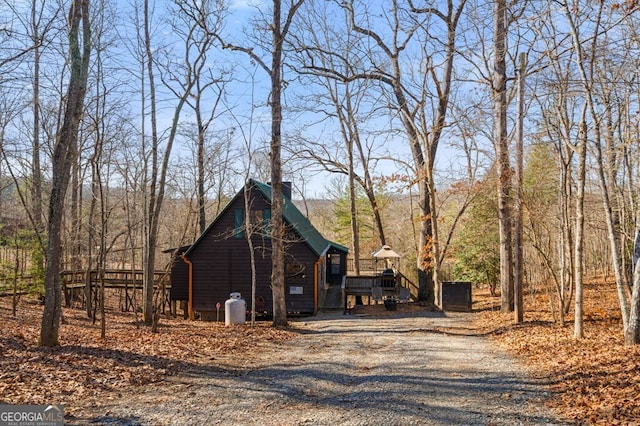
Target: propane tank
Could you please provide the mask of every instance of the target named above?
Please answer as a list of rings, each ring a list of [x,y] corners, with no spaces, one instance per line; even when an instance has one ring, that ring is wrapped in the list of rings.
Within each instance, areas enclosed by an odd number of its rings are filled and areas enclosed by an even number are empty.
[[[246,304],[245,300],[241,298],[241,294],[238,292],[234,292],[230,294],[230,298],[225,302],[225,325],[245,324],[246,319]]]

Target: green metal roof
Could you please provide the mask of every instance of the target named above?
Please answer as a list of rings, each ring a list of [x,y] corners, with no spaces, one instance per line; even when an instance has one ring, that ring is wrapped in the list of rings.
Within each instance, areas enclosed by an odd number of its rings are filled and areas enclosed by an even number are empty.
[[[283,218],[287,224],[291,226],[318,256],[322,255],[330,247],[348,253],[348,248],[336,243],[329,241],[323,237],[320,233],[293,203],[290,198],[283,196]],[[255,180],[251,179],[249,183],[254,186],[271,202],[272,196],[271,186]]]
[[[290,198],[283,195],[283,218],[286,224],[290,225],[308,245],[317,256],[323,255],[329,248],[333,248],[344,253],[348,253],[348,248],[339,244],[326,240],[319,232],[293,203]],[[209,231],[223,214],[227,211],[229,207],[238,197],[242,196],[244,188],[236,195],[210,224],[207,228],[189,248],[184,254],[188,256]],[[250,178],[249,185],[255,187],[271,204],[272,198],[272,190],[271,186]]]

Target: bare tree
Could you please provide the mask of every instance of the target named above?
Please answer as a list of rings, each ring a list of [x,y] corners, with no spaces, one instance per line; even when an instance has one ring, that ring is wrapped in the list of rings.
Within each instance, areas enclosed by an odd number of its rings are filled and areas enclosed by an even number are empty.
[[[32,177],[30,194],[32,210],[32,215],[37,232],[43,231],[42,190],[42,171],[40,159],[41,153],[41,122],[40,117],[41,107],[41,95],[40,97],[42,49],[46,39],[52,31],[55,20],[60,9],[55,10],[52,18],[45,19],[45,6],[47,3],[43,1],[32,0],[31,4],[30,25],[30,35],[33,47],[33,69],[32,88],[33,92],[32,111],[32,140],[31,169]]]
[[[292,155],[306,163],[316,164],[322,170],[347,176],[351,209],[351,227],[354,273],[359,273],[360,248],[356,202],[357,185],[362,188],[371,206],[379,246],[386,244],[380,203],[377,197],[373,176],[377,162],[383,157],[376,153],[376,134],[383,133],[375,123],[382,118],[375,114],[375,100],[371,100],[374,80],[352,78],[361,71],[357,65],[360,61],[357,53],[366,48],[357,35],[347,30],[349,24],[347,15],[343,25],[336,26],[336,10],[328,7],[321,8],[321,4],[307,3],[311,6],[305,10],[303,21],[306,29],[293,43],[301,56],[298,61],[303,65],[311,59],[317,66],[309,70],[299,67],[298,72],[306,76],[310,86],[317,85],[319,92],[304,96],[305,102],[301,108],[311,109],[320,115],[319,120],[323,122],[328,118],[335,121],[338,136],[335,145],[323,138],[299,136],[300,144],[291,147]],[[345,78],[337,78],[324,70],[333,70]],[[326,46],[341,46],[341,51],[334,51]]]
[[[151,119],[151,142],[150,153],[151,161],[148,180],[149,185],[144,230],[145,237],[143,247],[144,268],[143,291],[143,315],[145,324],[151,325],[154,319],[153,293],[154,287],[155,258],[160,218],[164,199],[169,162],[178,131],[180,117],[183,109],[190,97],[194,96],[193,89],[199,84],[205,84],[200,79],[207,63],[206,59],[214,40],[218,37],[217,28],[222,9],[215,9],[223,3],[216,2],[200,4],[195,3],[189,4],[181,2],[176,3],[176,16],[187,19],[189,24],[187,32],[182,34],[182,49],[183,60],[179,61],[168,59],[164,67],[160,67],[163,86],[177,98],[163,153],[160,150],[160,139],[157,129],[157,108],[155,78],[156,68],[160,60],[153,52],[150,28],[151,20],[148,0],[144,1],[144,40],[146,69],[150,93]],[[202,94],[201,86],[195,97]],[[204,121],[202,125],[204,131]]]
[[[69,41],[71,68],[63,123],[57,138],[52,160],[52,186],[49,205],[47,233],[48,237],[45,284],[45,306],[43,314],[40,338],[40,344],[44,346],[54,346],[59,344],[58,337],[62,312],[61,301],[60,272],[62,219],[64,212],[64,201],[70,177],[71,166],[75,155],[74,147],[77,143],[79,125],[83,112],[91,48],[91,32],[88,0],[82,0],[71,4],[69,16]]]
[[[506,19],[507,5],[505,0],[495,0],[494,5],[494,57],[493,78],[494,126],[494,142],[496,149],[498,181],[498,208],[500,228],[500,265],[501,311],[506,312],[513,310],[513,271],[512,230],[511,212],[512,208],[511,190],[512,184],[512,171],[510,166],[509,149],[509,141],[507,135],[507,109],[508,103],[507,94],[506,55]]]
[[[179,72],[184,75],[182,86],[189,84],[192,88],[186,103],[194,113],[197,132],[196,136],[197,156],[197,192],[199,227],[200,233],[204,232],[206,225],[206,172],[205,168],[206,146],[207,139],[212,130],[213,121],[219,113],[218,108],[224,95],[225,77],[230,71],[210,60],[219,32],[221,31],[226,12],[226,4],[220,0],[191,0],[175,2],[176,9],[172,23],[173,32],[181,41],[184,45],[185,54],[182,59],[171,64],[171,68],[167,67],[168,72],[172,74]]]
[[[141,58],[146,68],[146,76],[148,80],[151,128],[150,157],[150,166],[145,168],[145,184],[148,184],[148,195],[144,199],[143,242],[142,246],[143,270],[143,320],[146,325],[152,325],[153,319],[153,296],[154,286],[155,252],[157,240],[157,233],[161,201],[163,197],[164,181],[158,177],[159,169],[158,165],[160,144],[157,126],[157,105],[154,60],[155,56],[152,45],[151,32],[151,13],[148,0],[143,1],[143,30],[142,43],[145,48]],[[145,93],[143,85],[142,96],[142,125],[143,153],[146,165],[148,166],[145,129]],[[166,164],[171,153],[168,145],[165,151]]]
[[[584,265],[583,247],[584,243],[584,211],[586,144],[586,139],[582,136],[586,117],[586,107],[575,78],[577,73],[570,39],[566,38],[563,31],[551,17],[556,14],[548,5],[539,4],[540,8],[535,11],[541,18],[535,21],[537,33],[542,34],[541,40],[544,44],[544,58],[554,57],[544,63],[546,67],[536,76],[536,86],[531,89],[540,95],[532,97],[538,104],[542,123],[540,137],[542,141],[554,147],[558,172],[557,199],[557,234],[550,234],[548,240],[556,240],[556,245],[541,253],[556,285],[557,305],[560,325],[564,325],[566,315],[573,301],[574,288],[582,284]],[[536,228],[543,227],[542,221],[551,222],[553,217],[543,217],[530,213],[531,231],[538,241],[542,238]],[[544,248],[541,244],[533,244],[536,250]],[[557,260],[553,259],[552,248],[557,252]],[[551,304],[551,308],[554,313],[556,308]]]
[[[87,132],[87,143],[90,147],[88,155],[88,166],[90,170],[90,192],[89,211],[86,215],[86,222],[82,221],[87,255],[85,259],[87,276],[94,275],[98,280],[97,298],[92,301],[87,297],[87,309],[93,308],[91,314],[95,323],[99,309],[101,334],[102,338],[106,336],[105,283],[105,274],[112,249],[129,230],[125,223],[122,223],[116,213],[120,211],[126,195],[121,192],[117,194],[112,183],[118,169],[116,154],[125,146],[126,134],[125,121],[126,105],[114,87],[119,82],[117,74],[113,73],[113,66],[119,66],[114,63],[111,50],[113,40],[110,36],[113,29],[112,16],[108,7],[108,2],[98,0],[94,6],[101,12],[92,21],[94,38],[93,49],[95,57],[91,75],[95,82],[91,95],[87,101],[85,119],[91,132]],[[91,286],[91,278],[87,281]],[[82,191],[85,185],[80,185]]]
[[[578,178],[581,183],[577,199],[580,204],[577,208],[576,245],[575,257],[576,277],[576,284],[574,328],[574,336],[577,340],[584,336],[583,325],[583,295],[582,270],[578,263],[582,261],[582,245],[583,239],[582,234],[584,219],[583,209],[586,154],[588,137],[587,118],[587,112],[594,121],[594,131],[597,147],[600,143],[600,121],[595,109],[592,77],[594,72],[595,60],[595,55],[591,56],[591,60],[586,60],[584,47],[580,38],[576,18],[567,2],[563,2],[562,7],[570,29],[575,55],[575,59],[585,100],[585,105],[581,117],[579,164]],[[595,52],[603,9],[601,4],[597,13],[596,24],[591,41],[591,52]]]
[[[388,105],[401,123],[411,151],[415,175],[411,182],[418,187],[419,199],[419,237],[417,259],[420,292],[419,299],[439,302],[438,274],[440,254],[435,193],[434,168],[439,145],[445,129],[450,99],[456,53],[457,28],[466,0],[448,3],[440,9],[436,7],[416,7],[410,0],[408,7],[403,7],[397,0],[380,12],[391,32],[376,31],[371,23],[369,6],[354,1],[340,2],[341,6],[348,15],[350,30],[359,35],[370,48],[358,60],[359,70],[351,75],[346,75],[338,70],[326,69],[311,60],[306,64],[306,68],[346,82],[358,79],[366,79],[378,82],[388,101]],[[404,55],[412,55],[412,62],[420,64],[419,72],[414,73],[403,66]],[[325,48],[324,53],[330,55],[331,51]]]
[[[60,5],[52,5],[42,1],[35,0],[28,2],[1,1],[0,6],[7,13],[2,16],[6,18],[0,25],[0,83],[2,102],[0,121],[2,128],[0,136],[0,152],[4,158],[8,172],[14,179],[22,207],[40,245],[31,254],[31,264],[36,266],[33,271],[44,271],[45,236],[42,193],[43,169],[39,159],[42,154],[42,135],[44,131],[41,118],[43,108],[41,96],[41,68],[45,51],[60,33],[59,20],[62,10]],[[9,146],[4,141],[4,135],[7,127],[13,127],[13,135],[11,145],[17,148],[12,153],[8,153]],[[60,115],[61,107],[52,114]],[[14,158],[10,163],[8,154]],[[61,103],[64,97],[60,94]]]
[[[622,163],[617,155],[619,151],[613,129],[620,128],[619,118],[614,118],[615,113],[622,110],[618,98],[621,94],[614,87],[626,80],[621,76],[628,73],[619,73],[612,64],[624,56],[608,54],[606,59],[601,55],[618,47],[624,52],[626,35],[620,28],[620,23],[624,21],[629,12],[625,9],[607,8],[602,4],[597,4],[590,8],[576,9],[572,3],[562,1],[561,6],[569,31],[578,76],[577,80],[585,106],[582,114],[581,141],[585,151],[592,146],[595,165],[595,171],[601,198],[609,249],[609,257],[615,278],[621,312],[626,344],[638,344],[638,314],[639,307],[629,300],[638,291],[633,285],[629,296],[628,278],[623,269],[623,259],[622,214],[624,210],[624,197],[620,196],[617,181]],[[582,320],[582,282],[576,278],[576,290],[574,332],[574,337],[580,339],[584,334]],[[580,272],[577,252],[582,249],[582,235],[576,234],[576,268]],[[582,156],[586,156],[586,152],[580,152],[579,165],[583,161]],[[579,211],[577,215],[581,221],[583,212]],[[584,170],[579,172],[580,179]],[[579,194],[577,198],[581,198],[584,194]]]
[[[273,327],[288,326],[285,296],[284,245],[284,224],[282,214],[282,166],[281,162],[282,140],[282,88],[284,81],[282,74],[284,49],[284,43],[293,22],[294,16],[305,0],[289,0],[286,11],[283,15],[281,0],[273,0],[272,8],[272,18],[267,24],[271,38],[270,48],[265,53],[270,59],[263,58],[252,48],[223,43],[225,48],[244,52],[262,68],[268,75],[270,79],[271,135],[270,149],[271,165],[272,208],[271,225],[272,260],[271,283],[273,298]]]

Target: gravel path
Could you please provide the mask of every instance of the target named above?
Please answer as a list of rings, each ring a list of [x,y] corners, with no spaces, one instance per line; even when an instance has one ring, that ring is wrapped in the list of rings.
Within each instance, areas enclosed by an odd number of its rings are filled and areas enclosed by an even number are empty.
[[[541,400],[548,396],[540,385],[528,378],[523,368],[486,338],[476,335],[467,328],[469,314],[445,314],[422,311],[383,317],[328,315],[300,321],[294,324],[301,332],[300,337],[243,359],[214,359],[210,365],[186,374],[171,376],[163,382],[141,388],[141,393],[125,400],[102,401],[99,407],[88,408],[71,424],[142,425],[518,425],[564,424],[544,407]]]

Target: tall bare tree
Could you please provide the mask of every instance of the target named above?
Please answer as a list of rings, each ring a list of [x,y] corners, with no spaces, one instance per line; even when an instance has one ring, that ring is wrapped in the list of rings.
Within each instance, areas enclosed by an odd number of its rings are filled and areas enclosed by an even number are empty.
[[[33,67],[32,88],[33,92],[32,109],[32,133],[32,149],[31,162],[32,178],[30,192],[32,211],[32,215],[37,233],[43,231],[43,222],[44,218],[42,210],[43,201],[42,196],[42,170],[40,161],[41,151],[41,126],[40,113],[42,108],[40,95],[42,51],[44,43],[55,21],[54,19],[45,19],[44,11],[46,2],[36,0],[32,0],[31,5],[30,24],[30,34],[33,45]]]
[[[222,28],[227,8],[226,4],[220,0],[175,1],[176,10],[172,22],[173,33],[182,41],[186,53],[180,60],[172,65],[169,71],[172,75],[179,70],[184,75],[182,79],[186,82],[193,81],[191,92],[186,102],[195,115],[196,133],[197,193],[199,233],[205,232],[206,224],[206,172],[205,168],[206,152],[206,142],[210,136],[216,115],[220,114],[218,108],[224,95],[225,75],[231,71],[215,61],[211,60],[217,37]]]
[[[582,279],[584,264],[583,248],[584,242],[584,199],[586,148],[586,139],[582,137],[586,115],[584,99],[577,95],[580,91],[576,84],[576,69],[570,40],[565,37],[564,31],[551,16],[555,16],[554,11],[541,3],[536,3],[540,7],[535,9],[540,19],[536,21],[536,32],[543,35],[541,39],[544,44],[544,58],[554,58],[546,61],[546,68],[535,76],[537,84],[532,90],[546,96],[535,96],[542,121],[542,140],[554,147],[558,169],[557,202],[557,237],[552,233],[548,239],[556,241],[557,258],[554,262],[551,250],[546,250],[545,255],[548,260],[549,273],[555,278],[559,323],[564,325],[566,315],[573,301],[574,289]],[[532,231],[540,219],[547,221],[551,218],[543,218],[538,215],[532,215],[530,219]],[[559,54],[551,52],[564,52]]]
[[[347,31],[348,21],[336,27],[336,10],[321,4],[309,2],[302,19],[305,31],[292,42],[301,56],[298,60],[302,65],[310,61],[316,64],[315,69],[298,69],[299,74],[306,75],[305,82],[309,83],[305,91],[303,108],[311,109],[320,116],[319,121],[334,120],[338,129],[335,144],[327,140],[334,137],[318,138],[315,133],[311,137],[299,136],[300,143],[290,147],[292,157],[316,165],[322,170],[347,176],[351,215],[351,245],[354,264],[354,273],[359,274],[360,245],[357,203],[358,186],[362,188],[371,206],[378,244],[386,244],[382,215],[373,177],[376,164],[383,156],[375,152],[376,132],[381,132],[375,122],[380,120],[380,116],[369,111],[376,108],[372,104],[373,80],[351,78],[362,71],[356,66],[360,61],[358,54],[364,47],[356,34]],[[327,50],[328,45],[342,46],[340,51]],[[332,70],[343,77],[337,78],[324,70]],[[309,87],[317,84],[318,90],[312,93]]]
[[[216,1],[200,3],[196,2],[191,3],[175,2],[176,33],[183,44],[181,48],[182,60],[176,60],[167,55],[165,66],[160,67],[160,75],[165,88],[177,98],[163,152],[157,128],[157,105],[155,76],[161,59],[153,52],[151,34],[151,16],[148,0],[144,1],[144,38],[146,69],[150,94],[151,120],[151,138],[149,175],[147,181],[149,186],[145,212],[143,254],[144,261],[143,270],[143,315],[145,324],[151,325],[154,320],[154,308],[153,304],[155,260],[158,239],[159,225],[166,188],[167,177],[172,150],[177,137],[181,114],[190,97],[202,96],[202,86],[194,95],[193,88],[200,84],[205,84],[202,78],[213,41],[217,39],[222,8],[222,3]],[[187,30],[183,32],[178,22],[185,24]],[[206,130],[202,120],[202,133]]]
[[[524,216],[523,193],[524,143],[524,99],[526,64],[526,55],[521,52],[518,76],[518,101],[516,155],[516,188],[514,238],[514,304],[515,322],[519,323],[523,321],[524,309],[523,303],[524,277],[523,248],[523,226]]]
[[[496,149],[496,158],[498,178],[498,205],[500,237],[500,268],[501,308],[503,312],[513,311],[513,262],[512,239],[512,200],[511,196],[512,176],[509,154],[509,144],[507,126],[507,108],[508,104],[507,93],[506,52],[506,19],[507,5],[505,0],[495,0],[494,5],[494,56],[493,79],[494,125],[494,142]]]
[[[600,145],[600,119],[596,113],[592,79],[596,62],[595,55],[591,55],[591,59],[587,60],[577,23],[578,18],[567,1],[561,5],[569,27],[575,53],[575,60],[578,71],[585,103],[581,117],[578,179],[581,183],[578,189],[577,206],[576,246],[575,250],[576,286],[574,322],[574,336],[577,340],[584,336],[583,325],[583,296],[582,269],[579,263],[582,259],[584,219],[583,209],[587,143],[589,138],[588,132],[587,113],[593,121],[596,145]],[[591,36],[590,50],[595,54],[603,9],[601,4],[597,13],[595,28]]]
[[[64,202],[70,178],[71,167],[76,154],[75,149],[78,138],[78,131],[83,112],[91,50],[91,31],[89,9],[89,0],[81,0],[71,3],[69,15],[69,45],[71,66],[64,117],[55,145],[52,160],[52,186],[49,204],[47,233],[48,237],[45,283],[45,302],[40,335],[40,344],[44,346],[54,346],[59,344],[59,326],[62,317],[60,275],[62,221],[64,213]]]
[[[363,52],[357,63],[360,69],[349,76],[337,70],[326,69],[312,62],[306,64],[306,68],[324,72],[329,76],[346,81],[364,79],[376,81],[387,97],[387,105],[398,119],[406,136],[413,160],[414,174],[412,181],[418,188],[419,197],[417,262],[419,281],[419,299],[439,303],[438,273],[441,256],[438,237],[437,208],[435,196],[434,168],[440,142],[446,128],[446,118],[449,111],[456,53],[457,29],[466,1],[448,2],[444,5],[419,7],[411,1],[406,5],[396,0],[379,12],[383,16],[390,31],[379,31],[374,27],[371,17],[375,12],[368,9],[376,6],[351,0],[339,3],[349,18],[349,29],[364,39],[364,44],[370,46],[367,51]],[[410,58],[412,63],[419,63],[420,67],[416,70],[405,67],[403,60]]]
[[[269,59],[261,57],[254,48],[223,43],[225,48],[244,52],[266,72],[270,80],[270,88],[269,101],[271,113],[271,135],[270,147],[272,200],[271,211],[271,230],[272,260],[271,283],[273,299],[273,327],[288,326],[285,295],[284,234],[284,224],[282,214],[282,161],[281,157],[282,145],[282,92],[284,81],[282,73],[283,69],[284,47],[285,40],[293,23],[293,19],[305,0],[288,0],[286,6],[285,13],[283,13],[281,0],[272,0],[272,19],[267,23],[271,40],[269,48],[265,52]]]
[[[159,216],[164,187],[162,180],[158,176],[159,168],[158,164],[160,144],[157,123],[157,107],[156,86],[154,62],[155,54],[152,47],[151,28],[151,13],[148,0],[144,0],[142,21],[143,29],[142,43],[144,47],[141,58],[146,68],[146,77],[148,81],[151,131],[149,161],[147,156],[145,126],[145,109],[146,99],[143,81],[142,100],[142,127],[143,153],[147,167],[145,167],[145,182],[148,186],[148,195],[144,199],[143,242],[142,246],[143,272],[143,301],[142,305],[143,311],[143,320],[146,325],[152,325],[153,319],[153,303],[155,256]],[[170,151],[167,147],[167,163]]]

